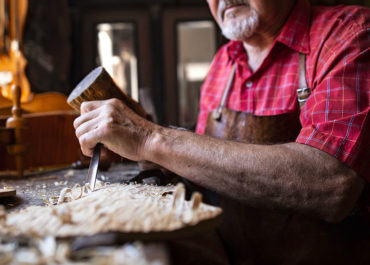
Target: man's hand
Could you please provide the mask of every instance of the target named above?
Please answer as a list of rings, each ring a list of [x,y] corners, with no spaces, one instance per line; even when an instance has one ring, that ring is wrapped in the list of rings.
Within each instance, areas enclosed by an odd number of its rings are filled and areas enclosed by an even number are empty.
[[[150,122],[138,115],[118,99],[109,99],[111,100],[83,102],[81,106],[81,114],[74,122],[74,126],[76,130],[76,135],[79,140],[83,154],[87,156],[91,156],[94,148],[97,143],[103,143],[105,147],[123,157],[136,161],[142,160],[143,146],[148,137],[156,125]]]

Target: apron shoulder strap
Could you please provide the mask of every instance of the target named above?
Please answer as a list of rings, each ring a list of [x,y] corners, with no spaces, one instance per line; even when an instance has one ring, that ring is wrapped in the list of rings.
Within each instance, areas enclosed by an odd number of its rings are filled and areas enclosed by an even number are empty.
[[[212,113],[214,119],[219,121],[221,118],[222,114],[222,110],[225,104],[227,96],[228,96],[233,79],[235,75],[236,68],[236,64],[235,62],[232,66],[232,69],[229,75],[228,80],[225,87],[218,107],[214,112],[213,110],[213,115]]]
[[[306,79],[306,66],[305,68],[306,55],[302,53],[299,53],[299,87],[297,90],[297,97],[300,107],[301,110],[311,93],[311,89],[308,87]],[[236,63],[232,64],[232,69],[229,75],[228,80],[224,89],[219,105],[216,110],[212,113],[214,119],[219,121],[221,118],[222,114],[222,110],[225,105],[226,100],[230,90],[232,82],[234,78],[236,69]]]

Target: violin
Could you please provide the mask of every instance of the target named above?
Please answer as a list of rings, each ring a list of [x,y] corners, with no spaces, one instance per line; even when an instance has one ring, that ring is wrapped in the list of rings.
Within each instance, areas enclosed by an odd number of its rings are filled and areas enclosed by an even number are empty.
[[[13,105],[11,87],[16,84],[21,90],[22,113],[29,113],[59,111],[69,111],[73,109],[67,104],[65,95],[55,92],[51,92],[39,94],[32,94],[30,84],[25,73],[27,61],[22,52],[22,39],[26,18],[28,6],[28,0],[0,0],[0,116],[7,116],[11,115],[11,109]]]
[[[74,135],[73,120],[76,116],[66,101],[66,96],[55,92],[36,94],[31,93],[30,85],[25,73],[27,62],[22,52],[22,38],[28,6],[28,0],[0,0],[0,127],[7,126],[1,129],[13,132],[12,142],[6,142],[6,146],[0,146],[0,169],[17,169],[20,179],[23,175],[23,169],[38,166],[65,164],[77,161],[81,153],[77,139]],[[50,112],[45,114],[36,112]]]
[[[22,44],[22,38],[28,6],[28,0],[0,0],[0,80],[1,96],[6,99],[12,100],[12,91],[11,89],[13,85],[18,85],[21,89],[21,103],[28,102],[31,98],[31,92],[30,85],[25,73],[25,69],[27,62],[21,50]]]

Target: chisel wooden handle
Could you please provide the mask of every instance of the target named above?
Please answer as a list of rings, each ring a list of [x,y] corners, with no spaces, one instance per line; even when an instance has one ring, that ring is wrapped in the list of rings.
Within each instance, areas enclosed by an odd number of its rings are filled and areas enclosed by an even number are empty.
[[[109,74],[103,67],[99,66],[90,72],[74,89],[69,96],[67,100],[68,104],[72,106],[75,110],[80,111],[80,107],[82,102],[86,101],[101,100],[105,100],[113,98],[117,98],[121,100],[129,107],[141,116],[147,118],[147,114],[140,104],[134,100],[118,87],[112,78]]]

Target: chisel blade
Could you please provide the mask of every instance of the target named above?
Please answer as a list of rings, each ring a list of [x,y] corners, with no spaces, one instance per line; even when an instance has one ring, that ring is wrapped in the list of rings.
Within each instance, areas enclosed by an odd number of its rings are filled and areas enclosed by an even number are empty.
[[[100,157],[101,147],[104,145],[100,143],[98,143],[95,147],[93,151],[93,154],[91,159],[89,168],[88,173],[87,182],[88,182],[90,186],[92,191],[94,191],[95,187],[96,180],[99,163]]]

